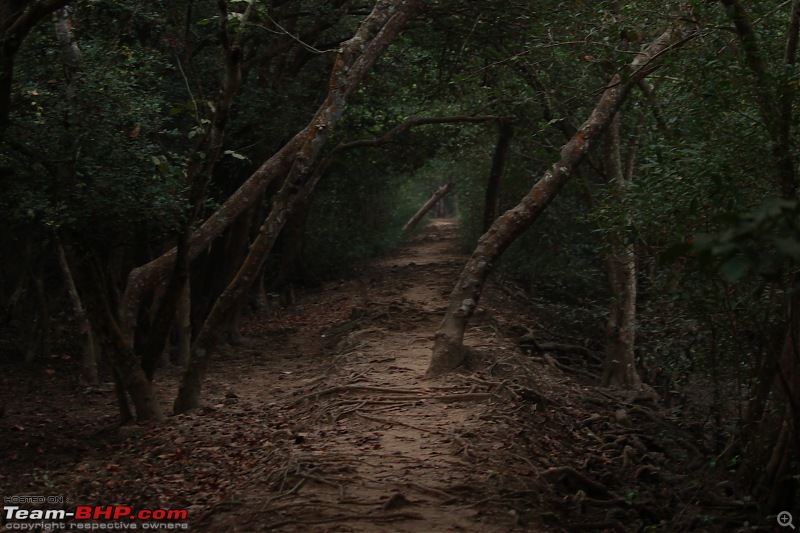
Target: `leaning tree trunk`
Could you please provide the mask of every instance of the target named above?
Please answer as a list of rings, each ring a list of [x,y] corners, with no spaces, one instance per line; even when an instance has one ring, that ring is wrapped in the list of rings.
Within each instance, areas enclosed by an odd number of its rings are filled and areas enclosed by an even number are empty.
[[[429,211],[451,192],[455,185],[454,181],[450,181],[438,189],[420,208],[404,226],[402,229],[403,232],[411,231]]]
[[[606,261],[612,296],[611,308],[607,324],[606,351],[602,379],[604,385],[628,389],[641,386],[641,380],[636,369],[634,352],[635,342],[636,303],[637,288],[635,246],[628,239],[623,228],[614,228],[608,237],[609,251]],[[623,200],[628,181],[622,167],[620,149],[619,118],[615,117],[606,131],[603,144],[603,168],[607,185],[611,190],[610,194],[618,201]]]
[[[219,329],[227,314],[244,298],[256,279],[296,202],[301,201],[311,193],[321,174],[312,172],[323,147],[342,116],[348,97],[377,60],[395,39],[416,8],[417,0],[379,0],[352,39],[343,44],[333,66],[327,97],[304,132],[302,145],[297,149],[291,169],[241,268],[214,305],[203,325],[192,348],[189,362],[173,407],[175,413],[181,413],[199,406],[202,382],[206,373],[211,355],[219,340]]]
[[[652,62],[669,49],[680,45],[689,38],[685,24],[681,22],[665,32],[636,57],[630,66],[630,73],[624,81],[620,75],[613,76],[592,114],[561,151],[561,158],[533,187],[517,206],[503,214],[481,238],[450,296],[450,302],[444,318],[435,335],[432,359],[427,372],[427,376],[435,376],[451,370],[463,364],[467,357],[463,342],[466,326],[477,305],[485,282],[495,263],[510,244],[538,218],[569,179],[593,144],[601,135],[634,86],[653,70]]]

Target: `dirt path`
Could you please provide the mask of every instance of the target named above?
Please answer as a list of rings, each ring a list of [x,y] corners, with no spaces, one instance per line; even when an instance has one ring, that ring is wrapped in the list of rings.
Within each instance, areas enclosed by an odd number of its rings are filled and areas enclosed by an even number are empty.
[[[476,382],[462,377],[436,381],[423,379],[430,357],[431,337],[444,308],[446,295],[465,258],[457,252],[457,226],[450,220],[436,220],[395,256],[370,264],[355,295],[343,288],[299,304],[294,312],[314,314],[314,306],[338,306],[349,311],[348,319],[324,329],[320,337],[333,347],[318,355],[320,367],[315,375],[285,369],[287,394],[276,402],[288,421],[284,440],[291,447],[275,451],[283,467],[267,475],[273,490],[252,490],[234,516],[216,515],[207,530],[236,526],[236,531],[276,530],[283,531],[467,531],[506,532],[517,520],[506,512],[488,513],[474,503],[494,496],[492,479],[503,474],[476,456],[477,449],[505,449],[508,435],[493,425],[486,415],[503,399]],[[349,296],[338,300],[337,291]]]

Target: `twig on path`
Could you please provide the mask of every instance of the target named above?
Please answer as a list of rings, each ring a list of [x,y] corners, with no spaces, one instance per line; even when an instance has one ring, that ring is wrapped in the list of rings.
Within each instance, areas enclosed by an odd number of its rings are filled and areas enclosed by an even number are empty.
[[[424,428],[403,422],[399,421],[386,419],[378,417],[367,415],[356,410],[355,414],[365,419],[385,424],[392,425],[397,425],[411,428],[420,431],[435,434],[439,432],[429,429]]]
[[[367,374],[371,373],[375,368],[371,366],[366,369],[360,372],[353,371],[346,380],[347,381],[352,384],[361,381],[367,381]]]
[[[462,455],[468,459],[478,459],[477,455],[472,451],[472,446],[464,439],[456,435],[452,435],[452,439],[459,447],[455,452],[456,455]]]

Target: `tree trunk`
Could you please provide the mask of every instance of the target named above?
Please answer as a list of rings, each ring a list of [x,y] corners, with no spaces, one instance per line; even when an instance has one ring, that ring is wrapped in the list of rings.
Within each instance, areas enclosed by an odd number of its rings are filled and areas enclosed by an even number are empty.
[[[50,355],[49,323],[50,319],[49,304],[44,286],[43,272],[37,267],[33,267],[37,270],[31,272],[30,283],[35,294],[35,298],[31,295],[28,306],[25,351],[24,360],[26,365],[32,365],[38,357],[46,357]]]
[[[322,173],[311,173],[322,148],[342,116],[348,97],[381,55],[396,38],[416,8],[416,0],[378,0],[369,16],[364,21],[353,38],[343,44],[333,66],[327,98],[301,136],[302,142],[293,158],[292,168],[237,275],[218,299],[204,323],[192,348],[189,362],[173,407],[175,413],[181,413],[199,406],[201,386],[206,373],[211,355],[219,340],[219,327],[231,309],[244,298],[256,279],[295,203],[310,195]]]
[[[95,385],[99,384],[98,359],[95,342],[91,324],[87,316],[75,285],[71,270],[64,251],[63,246],[59,243],[57,246],[57,252],[60,265],[63,273],[69,296],[73,306],[76,319],[78,322],[82,338],[83,350],[81,362],[82,366],[81,380],[86,385]]]
[[[179,239],[177,250],[177,260],[174,271],[162,295],[156,298],[157,305],[147,329],[147,336],[141,356],[141,365],[149,381],[153,382],[158,364],[163,360],[163,355],[167,349],[170,333],[176,321],[179,306],[189,280],[189,263],[187,255],[187,238],[185,233]]]
[[[450,296],[450,302],[444,318],[435,335],[432,359],[426,375],[435,376],[451,370],[463,364],[467,357],[463,342],[466,326],[478,303],[484,284],[494,265],[508,246],[527,228],[535,221],[567,182],[591,147],[601,135],[634,86],[653,70],[652,62],[669,49],[678,46],[690,38],[683,23],[678,23],[659,37],[634,59],[630,67],[630,74],[624,82],[620,75],[615,75],[610,81],[592,114],[561,151],[561,158],[533,187],[517,206],[503,214],[481,238]]]
[[[507,163],[514,132],[513,125],[510,121],[504,119],[500,121],[500,130],[497,143],[493,157],[485,194],[484,217],[484,232],[487,232],[496,219],[499,209],[499,192],[500,182],[505,171]]]
[[[176,343],[177,349],[177,363],[181,368],[185,368],[189,360],[192,336],[191,317],[191,290],[189,280],[184,285],[181,295],[177,312],[177,322],[176,333],[177,339]]]
[[[136,418],[141,421],[159,420],[164,417],[153,387],[142,369],[139,359],[135,354],[132,343],[124,336],[114,315],[112,303],[109,299],[109,291],[99,263],[103,259],[95,257],[80,262],[72,270],[77,287],[82,295],[86,311],[103,353],[108,355],[113,368],[123,422],[127,419],[126,410],[129,414],[126,393],[130,396],[136,412]]]
[[[420,208],[404,226],[402,229],[403,232],[407,232],[413,229],[426,214],[438,203],[454,188],[455,184],[452,180],[438,189]]]
[[[234,278],[248,251],[250,243],[250,233],[254,217],[252,208],[241,217],[230,229],[230,234],[224,250],[225,262],[223,268],[224,273],[222,277],[223,284],[216,296],[220,294]],[[242,341],[240,330],[241,319],[246,301],[244,299],[229,311],[226,321],[220,325],[222,332],[228,343],[234,346],[240,345]]]
[[[604,385],[626,389],[641,387],[641,380],[635,366],[635,334],[637,285],[635,248],[633,243],[629,243],[624,228],[614,228],[608,237],[609,251],[606,261],[612,296],[606,336],[606,354],[603,369],[602,381]],[[617,115],[612,121],[605,133],[603,145],[603,166],[606,182],[610,190],[610,194],[618,201],[622,201],[629,181],[622,167],[619,128],[619,119]],[[626,223],[631,218],[626,215]]]
[[[797,470],[797,462],[800,457],[800,327],[796,317],[800,315],[799,300],[794,300],[789,315],[793,321],[787,330],[781,352],[778,356],[771,383],[774,396],[774,408],[761,419],[760,434],[766,433],[771,439],[772,447],[769,459],[754,488],[770,514],[793,507],[798,493]]]
[[[280,254],[280,260],[276,273],[269,283],[269,292],[278,291],[288,283],[295,281],[307,287],[319,287],[323,282],[312,272],[303,260],[303,250],[310,204],[310,196],[305,199],[296,204],[279,237],[276,247]],[[318,172],[325,169],[317,169]]]
[[[302,171],[291,175],[285,182],[273,204],[271,209],[237,274],[214,304],[208,316],[205,320],[191,348],[189,362],[183,376],[178,394],[173,405],[173,413],[178,414],[199,407],[202,383],[207,371],[211,355],[218,345],[222,331],[222,325],[232,310],[243,302],[262,269],[287,218],[291,213],[294,204],[312,192],[317,180],[312,179],[305,187],[301,187]]]

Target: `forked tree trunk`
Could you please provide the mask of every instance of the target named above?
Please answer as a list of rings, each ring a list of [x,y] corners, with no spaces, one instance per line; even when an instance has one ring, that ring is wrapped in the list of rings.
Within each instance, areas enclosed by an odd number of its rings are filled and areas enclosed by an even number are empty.
[[[438,189],[420,208],[404,226],[402,229],[403,232],[408,232],[412,230],[429,211],[451,192],[455,185],[455,184],[452,180]]]
[[[303,133],[302,144],[295,155],[291,170],[239,271],[213,306],[192,347],[189,364],[184,375],[173,409],[175,413],[181,413],[199,406],[201,389],[211,356],[219,340],[219,327],[229,312],[243,300],[257,278],[282,228],[296,203],[311,194],[321,174],[312,172],[322,148],[342,116],[348,97],[372,66],[399,34],[406,21],[412,16],[417,4],[416,0],[378,0],[373,10],[360,27],[353,38],[343,44],[333,66],[327,98]]]
[[[427,372],[427,376],[435,376],[454,369],[465,362],[467,356],[463,343],[466,326],[478,303],[485,282],[495,263],[510,244],[538,218],[569,179],[591,147],[600,137],[634,86],[653,70],[652,62],[669,49],[680,45],[690,37],[687,33],[685,24],[681,22],[665,32],[636,57],[630,66],[630,75],[623,81],[621,75],[615,75],[610,81],[592,114],[561,151],[561,158],[533,187],[517,206],[503,214],[481,238],[451,294],[445,317],[435,335],[432,359]]]
[[[641,380],[636,369],[634,352],[635,342],[636,305],[637,287],[635,245],[629,242],[624,230],[616,227],[608,237],[609,251],[606,261],[612,296],[606,336],[606,351],[602,379],[604,385],[627,389],[641,387]],[[617,115],[612,121],[604,136],[603,149],[603,168],[611,196],[622,202],[628,182],[628,177],[622,167],[619,128],[619,119]],[[631,218],[627,215],[626,222]]]
[[[157,397],[151,384],[141,366],[139,359],[135,354],[132,342],[128,342],[120,328],[113,311],[114,307],[109,299],[107,283],[102,274],[102,269],[97,263],[101,259],[93,258],[78,263],[72,270],[76,285],[82,295],[87,314],[92,324],[94,333],[103,353],[108,355],[113,368],[119,403],[123,423],[131,418],[127,398],[128,394],[135,409],[136,418],[142,421],[163,419],[163,413]]]

